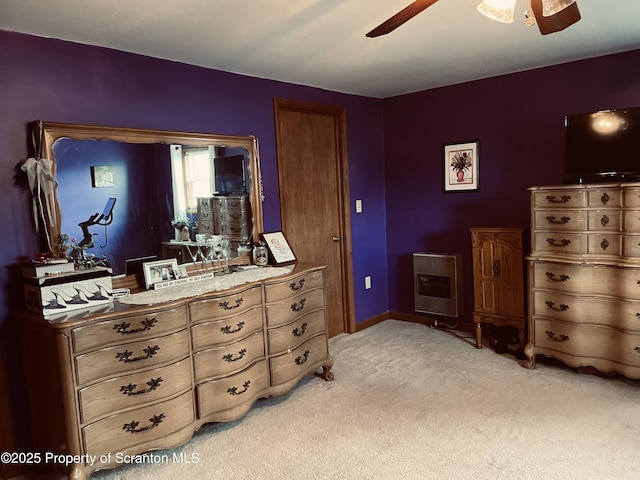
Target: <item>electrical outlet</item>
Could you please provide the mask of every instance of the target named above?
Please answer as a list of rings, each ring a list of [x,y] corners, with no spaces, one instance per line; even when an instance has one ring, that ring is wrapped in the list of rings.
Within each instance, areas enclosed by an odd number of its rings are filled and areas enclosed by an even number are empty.
[[[357,199],[355,202],[355,209],[356,213],[362,213],[363,209],[362,201],[361,199]]]
[[[371,289],[371,276],[366,276],[364,280],[365,284],[365,289]]]

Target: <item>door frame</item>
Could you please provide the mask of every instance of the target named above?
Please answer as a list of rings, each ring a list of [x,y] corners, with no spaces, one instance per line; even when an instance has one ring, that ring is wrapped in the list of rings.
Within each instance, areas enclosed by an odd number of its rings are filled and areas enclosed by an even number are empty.
[[[347,333],[356,333],[355,312],[355,306],[353,274],[352,235],[351,230],[349,176],[347,132],[346,109],[342,107],[334,106],[311,102],[274,97],[274,120],[276,132],[276,156],[280,156],[280,137],[279,112],[286,110],[304,113],[329,115],[333,117],[336,127],[335,134],[337,142],[338,176],[338,182],[340,218],[340,229],[341,269],[343,305],[343,331]],[[282,197],[279,193],[280,201],[280,213],[282,228],[286,234],[286,219],[283,214]],[[280,176],[278,174],[278,187],[280,192],[282,188]]]

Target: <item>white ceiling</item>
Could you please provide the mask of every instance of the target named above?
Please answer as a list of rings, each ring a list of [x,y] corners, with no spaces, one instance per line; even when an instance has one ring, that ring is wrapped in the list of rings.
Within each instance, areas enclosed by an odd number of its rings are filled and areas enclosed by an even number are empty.
[[[373,39],[365,37],[366,33],[409,4],[413,0],[0,0],[0,29],[96,45],[258,77],[317,87],[335,91],[382,98],[580,59],[640,48],[640,0],[577,0],[583,20],[560,32],[542,37],[537,27],[524,26],[524,13],[528,6],[528,0],[517,0],[515,23],[505,24],[487,19],[475,9],[480,0],[441,0],[390,34]]]

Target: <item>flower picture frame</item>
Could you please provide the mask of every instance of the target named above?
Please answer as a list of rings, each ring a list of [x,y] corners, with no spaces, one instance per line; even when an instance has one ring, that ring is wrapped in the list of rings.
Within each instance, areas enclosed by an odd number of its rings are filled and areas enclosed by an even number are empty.
[[[443,189],[445,192],[466,191],[479,191],[479,142],[475,140],[465,142],[446,144],[443,145]]]

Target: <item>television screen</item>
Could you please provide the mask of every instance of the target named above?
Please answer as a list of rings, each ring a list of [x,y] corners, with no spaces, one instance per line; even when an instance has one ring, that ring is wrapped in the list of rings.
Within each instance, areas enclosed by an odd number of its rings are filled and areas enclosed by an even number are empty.
[[[591,113],[571,114],[565,116],[565,182],[576,183],[583,183],[613,181],[640,181],[640,150],[639,146],[640,132],[640,107],[617,110],[605,110]]]
[[[246,192],[245,183],[245,160],[243,155],[235,155],[231,156],[216,157],[214,160],[215,174],[215,188],[217,193],[224,194],[241,194]]]

